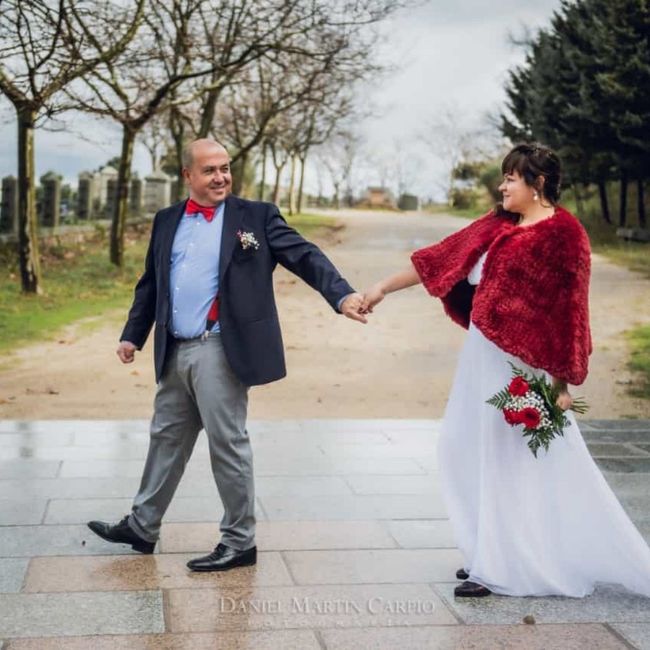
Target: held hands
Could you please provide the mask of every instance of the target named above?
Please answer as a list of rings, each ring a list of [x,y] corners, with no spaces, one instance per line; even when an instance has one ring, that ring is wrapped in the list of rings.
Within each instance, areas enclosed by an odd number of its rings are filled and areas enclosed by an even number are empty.
[[[341,312],[348,318],[358,321],[365,324],[367,323],[367,319],[363,310],[363,296],[358,293],[352,293],[344,300],[340,307]]]
[[[116,353],[122,363],[126,364],[134,362],[134,354],[137,348],[134,344],[128,341],[120,341]]]
[[[364,295],[362,309],[363,313],[372,313],[375,305],[376,305],[384,299],[386,294],[381,283],[377,283],[370,288]]]
[[[383,300],[385,293],[381,286],[381,283],[378,283],[363,295],[356,293],[350,294],[343,302],[340,307],[342,313],[349,318],[367,324],[366,314],[372,313],[374,306]]]

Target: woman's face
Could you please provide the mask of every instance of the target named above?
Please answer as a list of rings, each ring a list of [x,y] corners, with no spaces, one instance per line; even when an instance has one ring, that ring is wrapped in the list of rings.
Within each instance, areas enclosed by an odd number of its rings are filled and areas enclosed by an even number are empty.
[[[504,179],[498,189],[502,193],[504,210],[517,213],[524,213],[529,206],[534,202],[535,189],[527,184],[524,179],[517,171],[513,171],[504,175]]]

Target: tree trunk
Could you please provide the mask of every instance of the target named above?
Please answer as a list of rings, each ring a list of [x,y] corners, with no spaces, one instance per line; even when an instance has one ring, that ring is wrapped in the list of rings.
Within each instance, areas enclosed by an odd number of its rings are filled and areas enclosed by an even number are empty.
[[[611,217],[609,209],[608,201],[606,184],[604,180],[600,180],[597,184],[599,194],[601,209],[601,213],[604,220],[609,224],[611,224]]]
[[[175,167],[175,174],[177,179],[175,195],[171,197],[173,202],[180,201],[184,193],[184,181],[182,173],[183,165],[182,159],[183,153],[185,128],[181,119],[176,116],[176,109],[172,108],[170,115],[169,125],[174,145]]]
[[[627,193],[628,179],[626,171],[622,171],[620,182],[620,191],[619,214],[619,227],[623,227],[626,225],[627,211]]]
[[[297,202],[297,213],[300,214],[302,213],[303,205],[304,180],[306,157],[307,153],[303,151],[303,154],[300,158],[300,162],[301,166],[298,189]]]
[[[576,202],[576,208],[579,215],[584,215],[584,204],[582,196],[580,192],[578,182],[573,182],[573,189]]]
[[[334,187],[334,206],[336,210],[340,210],[340,199],[339,184],[337,183],[333,183]]]
[[[207,94],[207,96],[201,116],[201,122],[200,127],[197,133],[197,138],[205,138],[209,137],[214,121],[217,102],[222,88],[210,90]]]
[[[232,192],[236,195],[241,195],[244,184],[244,177],[246,169],[247,159],[247,154],[243,154],[231,162],[232,186]]]
[[[637,179],[637,186],[638,189],[637,194],[637,200],[638,218],[639,226],[642,228],[646,228],[646,215],[645,208],[644,185],[642,179]]]
[[[18,174],[17,185],[19,262],[21,275],[22,290],[26,293],[41,293],[41,274],[38,244],[38,233],[35,191],[34,134],[35,112],[28,108],[21,108],[17,110],[18,122]]]
[[[262,148],[261,179],[258,188],[258,200],[263,201],[264,199],[266,176],[267,152],[267,145],[264,141]]]
[[[295,187],[297,160],[298,158],[296,153],[291,154],[290,184],[289,182],[289,215],[296,215]]]
[[[131,178],[131,170],[134,144],[136,135],[135,131],[125,125],[123,131],[122,147],[116,191],[117,195],[112,218],[110,244],[110,261],[118,267],[122,267],[124,260],[124,233],[128,207],[128,195]]]
[[[280,193],[280,185],[282,172],[286,163],[281,163],[283,164],[279,166],[275,165],[276,174],[273,193],[273,202],[275,205],[279,205]]]

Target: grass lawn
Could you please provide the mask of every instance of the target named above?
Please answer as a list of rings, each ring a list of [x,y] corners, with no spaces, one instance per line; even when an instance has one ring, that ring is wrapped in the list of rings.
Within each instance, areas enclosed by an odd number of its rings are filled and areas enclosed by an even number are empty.
[[[114,309],[127,310],[131,303],[134,286],[142,271],[151,226],[135,226],[128,228],[125,247],[125,263],[122,269],[115,268],[108,260],[108,243],[106,231],[101,227],[82,235],[69,235],[49,245],[41,245],[43,281],[43,295],[24,295],[20,289],[20,279],[15,252],[7,246],[0,251],[0,354],[5,353],[20,345],[56,338],[61,328],[83,318],[98,316]],[[312,214],[287,217],[288,222],[308,238],[316,236],[337,228],[335,219]]]

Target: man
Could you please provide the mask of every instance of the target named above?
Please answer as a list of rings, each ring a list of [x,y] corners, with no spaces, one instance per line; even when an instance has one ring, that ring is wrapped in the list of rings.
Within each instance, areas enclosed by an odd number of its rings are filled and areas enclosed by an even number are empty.
[[[323,253],[287,225],[274,204],[247,201],[231,194],[230,160],[226,150],[214,140],[200,139],[185,149],[183,174],[191,199],[162,210],[155,215],[144,273],[136,285],[134,300],[116,353],[123,363],[129,363],[143,346],[154,323],[154,352],[157,389],[150,431],[150,444],[141,483],[130,513],[116,525],[91,520],[88,528],[108,541],[128,544],[141,553],[152,553],[159,535],[161,521],[185,469],[200,429],[206,429],[213,473],[224,508],[220,541],[212,553],[187,563],[193,571],[220,571],[256,563],[253,466],[250,442],[246,428],[248,387],[278,380],[286,374],[281,334],[273,291],[272,274],[278,262],[320,292],[331,306],[353,320],[367,322],[361,311],[362,299],[340,275]]]

